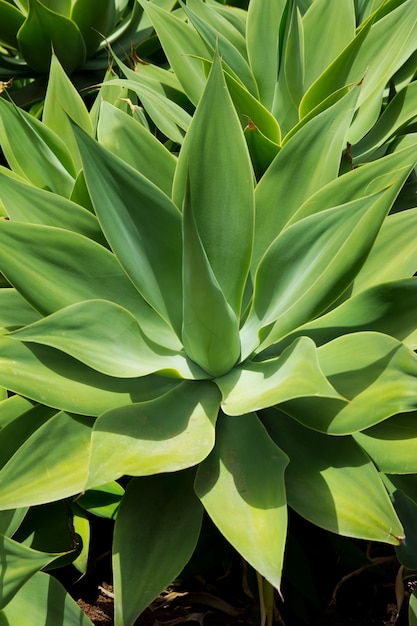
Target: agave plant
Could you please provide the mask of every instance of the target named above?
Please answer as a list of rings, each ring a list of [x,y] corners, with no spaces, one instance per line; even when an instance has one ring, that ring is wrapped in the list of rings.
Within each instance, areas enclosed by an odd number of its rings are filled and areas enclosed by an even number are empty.
[[[52,49],[69,75],[73,73],[73,78],[79,88],[93,85],[102,80],[105,71],[108,65],[108,44],[112,45],[114,52],[124,58],[130,51],[131,47],[142,44],[150,53],[153,49],[151,42],[153,31],[139,4],[133,0],[0,0],[0,79],[7,81],[15,80],[17,86],[26,86],[25,90],[14,96],[20,104],[43,98],[45,86],[45,76],[49,71]],[[175,1],[169,0],[158,4],[168,10],[175,5]],[[38,79],[35,84],[26,79]]]
[[[0,383],[2,387],[0,449],[2,557],[7,566],[1,610],[9,621],[39,587],[38,615],[47,615],[47,597],[62,601],[60,590],[49,588],[41,570],[66,552],[42,549],[20,530],[23,518],[36,508],[81,495],[111,494],[119,501],[113,549],[116,625],[128,626],[187,563],[197,543],[204,510],[227,539],[268,584],[280,590],[289,506],[314,524],[343,535],[398,545],[398,555],[411,566],[415,528],[406,499],[416,469],[415,453],[417,394],[415,244],[416,208],[389,213],[417,161],[415,135],[391,145],[391,152],[340,175],[342,156],[369,90],[359,76],[321,91],[323,99],[276,141],[273,157],[269,137],[257,136],[256,151],[242,124],[242,111],[258,114],[279,132],[278,119],[234,78],[221,47],[222,58],[199,53],[195,114],[182,108],[180,94],[190,96],[179,75],[151,66],[124,83],[137,89],[149,116],[165,135],[180,146],[178,156],[157,140],[144,123],[103,97],[90,115],[54,57],[42,123],[2,99],[0,103],[0,141],[11,170],[1,169],[0,269],[5,287],[0,290]],[[88,542],[79,511],[76,532]],[[121,476],[130,477],[125,494],[116,484]],[[258,2],[251,2],[247,26],[251,23]],[[80,558],[75,545],[66,548],[72,558]],[[356,34],[372,32],[371,21]],[[241,23],[243,13],[237,11],[234,24]]]

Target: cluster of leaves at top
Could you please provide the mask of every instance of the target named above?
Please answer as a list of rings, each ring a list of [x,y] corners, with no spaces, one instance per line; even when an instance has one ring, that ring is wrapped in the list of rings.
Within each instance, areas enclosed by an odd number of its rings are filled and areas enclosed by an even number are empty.
[[[417,300],[415,231],[417,227],[415,167],[417,162],[416,107],[417,7],[415,0],[251,0],[247,11],[206,0],[188,0],[178,8],[139,0],[165,51],[169,69],[142,63],[133,71],[115,59],[125,77],[106,81],[89,113],[54,55],[41,122],[2,98],[0,102],[0,143],[10,168],[0,169],[0,270],[4,278],[0,292],[0,444],[1,618],[19,624],[29,603],[31,625],[56,612],[56,625],[91,623],[51,577],[38,571],[71,560],[85,572],[88,544],[87,511],[116,518],[113,552],[116,625],[129,626],[161,590],[181,572],[196,547],[204,509],[227,540],[270,585],[280,588],[289,506],[312,523],[339,534],[393,544],[403,565],[416,569],[417,373]],[[83,544],[63,550],[44,550],[46,519],[69,521]],[[139,98],[147,114],[126,99],[126,90]],[[131,477],[125,492],[116,481],[123,476]],[[417,622],[412,597],[409,621]]]

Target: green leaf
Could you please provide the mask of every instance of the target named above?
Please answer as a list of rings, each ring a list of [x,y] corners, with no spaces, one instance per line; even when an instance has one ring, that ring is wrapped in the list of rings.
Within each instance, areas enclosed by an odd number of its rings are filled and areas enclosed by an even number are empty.
[[[14,49],[18,49],[18,43],[16,37],[18,31],[25,19],[21,12],[7,0],[0,0],[0,41],[1,45]]]
[[[285,338],[284,342],[280,342],[276,348],[272,346],[266,354],[274,353],[278,349],[282,350],[282,344],[286,345],[296,337],[306,335],[312,338],[317,345],[321,345],[346,334],[364,331],[373,331],[389,335],[401,341],[409,348],[415,348],[417,341],[417,321],[414,313],[417,307],[417,280],[413,278],[374,286],[350,298],[329,312],[302,326]]]
[[[40,316],[22,297],[14,288],[2,288],[0,291],[0,328],[3,328],[7,330],[12,330],[17,327],[32,323],[40,318]]]
[[[236,315],[228,303],[211,267],[199,235],[194,214],[190,205],[198,202],[192,196],[189,201],[185,200],[183,212],[183,319],[182,339],[187,355],[209,374],[213,376],[219,376],[230,370],[240,357],[240,346],[238,320]]]
[[[139,0],[153,25],[170,64],[185,92],[193,104],[197,105],[206,82],[203,66],[198,58],[211,58],[212,53],[207,45],[196,32],[194,28],[172,13],[162,9],[155,3]]]
[[[242,129],[224,81],[220,62],[217,58],[214,63],[204,92],[181,150],[174,182],[173,198],[178,207],[182,207],[188,184],[198,233],[212,270],[227,301],[239,317],[243,292],[249,269],[252,246],[254,222],[253,172]]]
[[[101,104],[99,121],[97,131],[98,139],[101,144],[114,154],[132,166],[168,196],[171,196],[173,179],[176,166],[176,157],[168,151],[160,141],[141,124],[132,117],[104,100]]]
[[[261,362],[250,362],[246,361],[231,370],[228,374],[215,380],[222,393],[223,398],[222,409],[227,415],[239,415],[260,409],[269,407],[295,397],[305,397],[322,395],[328,397],[342,398],[327,381],[321,372],[314,343],[306,337],[301,337],[285,350],[280,357]]]
[[[10,176],[6,172],[0,171],[0,198],[11,220],[35,224],[41,224],[69,230],[83,235],[103,245],[108,245],[101,230],[97,219],[94,214],[64,197],[19,181]]]
[[[0,509],[5,510],[49,502],[76,494],[82,491],[86,483],[88,468],[88,458],[93,420],[87,418],[60,412],[41,423],[31,434],[28,430],[27,420],[33,415],[28,412],[0,432],[1,438],[9,448],[17,447],[8,460],[3,457],[3,465],[0,471],[0,477],[3,487],[0,494]],[[18,425],[28,432],[27,438],[23,440]],[[50,413],[51,409],[43,409]]]
[[[14,331],[9,336],[20,341],[50,346],[64,352],[77,359],[101,373],[118,378],[131,378],[143,376],[156,372],[167,371],[174,376],[185,378],[203,378],[207,377],[192,361],[188,361],[185,355],[168,349],[149,340],[142,331],[135,317],[125,309],[111,302],[104,300],[88,300],[67,307],[22,329]]]
[[[38,571],[56,559],[59,554],[54,554],[38,552],[18,543],[7,537],[0,535],[0,557],[2,565],[2,582],[0,594],[0,609],[3,609],[12,599],[23,585]]]
[[[397,135],[407,125],[414,124],[417,120],[417,107],[416,102],[417,82],[413,82],[400,91],[395,96],[389,103],[376,123],[365,137],[354,146],[352,148],[352,156],[356,159],[365,159],[374,151],[385,143],[393,136]]]
[[[312,119],[304,126],[286,143],[273,161],[256,188],[255,194],[256,210],[256,224],[254,250],[252,265],[253,271],[268,247],[303,203],[315,192],[338,176],[341,156],[346,140],[346,133],[352,117],[358,90],[353,89],[336,103]],[[301,153],[303,158],[298,158]]]
[[[190,558],[196,546],[200,530],[203,510],[192,489],[194,470],[137,478],[131,481],[124,496],[116,522],[113,549],[113,563],[115,596],[115,626],[132,626],[138,616],[151,602],[162,591],[178,576]]]
[[[401,524],[393,508],[383,484],[373,464],[351,437],[330,437],[304,427],[276,410],[272,409],[263,413],[262,420],[273,439],[289,456],[290,461],[285,474],[285,481],[289,506],[311,522],[332,532],[348,536],[398,545],[404,534]]]
[[[378,424],[353,435],[357,442],[374,461],[380,471],[393,474],[417,473],[417,461],[415,452],[417,443],[417,411],[412,411],[408,413],[399,414],[389,418]]]
[[[319,362],[325,376],[340,394],[350,402],[342,404],[339,400],[320,398],[302,399],[294,399],[282,405],[282,409],[310,428],[336,435],[354,433],[374,425],[397,413],[416,410],[417,406],[417,356],[400,342],[387,335],[371,332],[360,332],[339,337],[318,349]]]
[[[162,341],[168,347],[174,349],[182,347],[170,328],[143,300],[126,275],[115,257],[109,250],[78,234],[60,229],[50,227],[0,220],[0,266],[11,282],[29,303],[45,316],[66,306],[90,299],[100,299],[112,301],[127,309],[138,319],[145,334],[158,343]],[[19,256],[15,255],[18,246]]]
[[[124,489],[115,481],[107,483],[85,491],[77,500],[78,505],[93,515],[110,519],[115,519],[117,514],[118,509],[124,493]]]
[[[220,31],[206,19],[208,10],[206,5],[199,3],[187,2],[184,11],[202,39],[209,46],[210,52],[210,57],[217,52],[221,57],[226,68],[230,68],[233,75],[237,77],[253,96],[258,97],[257,86],[246,57],[246,49],[242,50],[242,45],[239,45],[239,49],[234,45],[234,41]],[[198,14],[191,10],[191,6],[195,7],[199,5]]]
[[[272,106],[278,72],[278,65],[279,61],[278,48],[279,29],[281,20],[286,4],[285,0],[253,0],[249,3],[246,35],[247,43],[247,51],[252,71],[258,86],[260,102],[270,111]]]
[[[146,300],[179,334],[181,327],[182,314],[181,302],[181,215],[169,198],[154,185],[138,172],[103,148],[95,141],[83,133],[76,133],[84,166],[84,172],[87,185],[94,207],[104,233],[119,261],[134,284]],[[138,204],[142,208],[138,212]]]
[[[138,379],[117,379],[100,374],[68,356],[51,348],[37,345],[28,346],[9,338],[0,337],[0,386],[25,396],[39,402],[47,401],[50,406],[85,415],[98,415],[113,408],[153,398],[165,393],[173,386],[178,384],[176,380],[152,375]]]
[[[73,186],[76,173],[70,154],[62,140],[45,125],[31,115],[0,97],[0,142],[7,161],[12,170],[37,187],[47,189],[61,195],[69,197]]]
[[[377,284],[412,277],[417,269],[417,250],[414,235],[417,224],[417,207],[409,210],[390,215],[385,220],[377,237],[374,245],[366,261],[354,281],[352,293],[354,295]]]
[[[71,2],[72,6],[71,11],[71,20],[76,23],[82,35],[86,48],[86,53],[87,57],[91,56],[99,47],[105,37],[111,34],[111,32],[117,21],[115,0],[76,0]]]
[[[83,64],[86,58],[86,47],[82,36],[76,24],[70,19],[48,8],[38,0],[29,0],[29,13],[25,22],[19,31],[17,37],[21,53],[29,65],[38,72],[48,72],[52,50],[55,52],[66,72],[70,73]]]
[[[409,622],[409,626],[417,626],[417,590],[415,589],[412,593],[410,597],[409,604],[408,616]]]
[[[289,459],[270,438],[256,415],[250,413],[239,417],[220,416],[217,428],[216,446],[207,460],[203,462],[198,471],[195,484],[196,492],[213,521],[226,538],[244,558],[249,563],[276,588],[280,590],[282,564],[286,537],[287,518],[286,499],[284,484],[284,471]]]
[[[350,0],[340,0],[336,4],[325,0],[315,0],[304,15],[303,20],[305,59],[305,89],[309,87],[343,50],[355,36],[356,25],[354,3]]]
[[[417,161],[416,145],[411,146],[355,168],[342,176],[336,178],[310,196],[293,215],[289,223],[294,223],[302,218],[329,208],[343,204],[355,199],[381,191],[390,186],[396,187],[398,193],[403,186],[406,178]]]
[[[72,562],[73,566],[82,574],[86,574],[88,566],[88,559],[90,548],[90,521],[85,511],[75,503],[71,503],[71,510],[73,514],[72,521],[73,527],[73,531],[77,536],[77,538],[80,543],[78,556]]]
[[[6,510],[0,512],[0,534],[11,538],[14,534],[21,524],[28,510],[28,507],[23,507],[21,508]]]
[[[312,319],[328,308],[352,281],[367,256],[384,218],[392,202],[392,190],[387,190],[308,217],[292,225],[277,237],[260,262],[255,278],[252,307],[242,333],[243,355],[249,354],[258,344],[258,333],[264,342],[260,349],[277,341],[302,324]]]
[[[124,475],[144,476],[162,472],[173,472],[193,466],[203,460],[209,453],[213,447],[215,439],[215,425],[220,402],[220,394],[214,385],[208,382],[186,382],[177,385],[173,390],[150,401],[132,404],[105,413],[96,421],[92,438],[92,448],[90,462],[90,470],[87,487],[91,488]]]
[[[81,97],[67,76],[60,63],[57,56],[53,54],[51,60],[51,64],[47,90],[45,98],[42,119],[43,123],[59,136],[64,142],[70,153],[77,172],[81,169],[82,165],[76,141],[74,136],[70,119],[81,127],[87,133],[93,135],[93,127],[86,107]]]
[[[91,622],[76,603],[57,580],[49,575],[40,572],[32,576],[0,613],[0,623],[6,618],[8,624],[19,624],[19,626],[32,626],[36,624],[46,624],[49,619],[55,626],[93,626]]]

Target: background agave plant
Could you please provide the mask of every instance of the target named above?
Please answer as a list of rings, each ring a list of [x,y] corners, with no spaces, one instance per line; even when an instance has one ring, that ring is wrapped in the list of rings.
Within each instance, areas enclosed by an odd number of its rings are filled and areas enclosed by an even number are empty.
[[[38,587],[38,609],[41,616],[48,611],[47,597],[60,603],[62,591],[39,570],[73,558],[81,571],[85,566],[88,526],[85,514],[97,497],[102,501],[101,514],[116,518],[113,559],[117,625],[130,625],[155,596],[180,573],[196,547],[204,510],[234,547],[272,587],[280,588],[289,506],[311,522],[338,534],[391,543],[405,567],[416,569],[414,553],[416,398],[416,255],[412,173],[417,161],[412,104],[385,91],[389,80],[412,94],[415,6],[410,2],[375,3],[374,13],[349,1],[342,4],[352,17],[352,39],[320,68],[298,105],[287,92],[291,63],[302,63],[295,43],[325,3],[287,3],[266,30],[258,2],[251,0],[248,14],[211,3],[189,2],[177,16],[144,2],[175,72],[149,65],[134,73],[125,68],[126,80],[106,82],[90,115],[54,56],[42,123],[2,99],[0,103],[0,141],[11,170],[1,169],[0,269],[4,287],[0,289],[1,463],[0,517],[5,583],[1,607],[9,621]],[[381,27],[402,30],[401,54],[390,49],[395,60],[382,78],[370,70],[362,77]],[[71,518],[75,529],[65,545],[50,550],[23,526],[34,527],[47,512],[53,521]],[[272,69],[264,90],[275,96],[260,96],[263,73],[256,73],[256,40],[263,41],[267,32],[282,52],[278,82]],[[237,44],[246,46],[256,93],[238,76]],[[137,91],[148,117],[126,104],[115,106],[121,86]],[[189,56],[179,55],[162,38],[187,42]],[[163,145],[146,126],[151,119],[168,141]],[[389,101],[398,115],[379,114],[380,104]],[[122,476],[130,477],[125,494],[116,481]],[[79,610],[68,599],[68,623]]]
[[[108,43],[112,45],[114,53],[126,58],[132,47],[138,46],[149,55],[155,49],[153,31],[139,4],[134,0],[0,0],[0,80],[5,81],[14,80],[14,99],[21,105],[43,99],[52,50],[54,51],[63,67],[80,89],[93,86],[102,80],[109,63]],[[175,5],[175,0],[159,2],[160,7],[168,10]]]

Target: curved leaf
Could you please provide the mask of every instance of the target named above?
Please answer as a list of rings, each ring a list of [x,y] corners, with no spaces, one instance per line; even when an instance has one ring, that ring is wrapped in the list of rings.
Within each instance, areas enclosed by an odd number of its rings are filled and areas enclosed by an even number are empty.
[[[415,454],[417,443],[417,410],[412,412],[396,415],[368,429],[353,435],[357,442],[373,460],[381,472],[393,474],[412,474],[417,473],[417,459]]]
[[[103,100],[100,109],[100,114],[97,131],[99,143],[110,151],[136,169],[150,181],[159,187],[167,196],[171,196],[173,179],[176,166],[176,157],[142,125],[129,115]]]
[[[70,19],[48,8],[38,0],[29,0],[29,13],[17,36],[20,50],[29,65],[38,72],[47,72],[49,68],[52,50],[54,51],[66,71],[70,73],[75,69],[83,64],[86,58],[86,47],[82,36],[76,24]]]
[[[282,564],[286,537],[287,519],[286,498],[284,484],[284,471],[288,462],[287,456],[275,445],[254,413],[236,417],[220,415],[217,428],[216,446],[211,454],[201,465],[197,473],[195,486],[196,492],[213,521],[226,538],[243,557],[247,561],[276,588],[280,590]],[[238,515],[239,523],[235,523]]]
[[[333,532],[343,535],[398,545],[404,534],[403,529],[377,471],[370,460],[351,437],[331,437],[305,428],[290,418],[273,409],[263,413],[262,420],[273,439],[288,455],[290,460],[285,475],[288,504],[301,515],[315,524]]]
[[[151,602],[162,591],[178,576],[191,557],[197,543],[201,526],[203,510],[192,489],[194,470],[137,478],[131,481],[124,496],[116,522],[113,547],[113,562],[115,597],[115,626],[132,626],[138,616]]]
[[[319,362],[324,374],[337,391],[350,402],[342,404],[339,400],[320,398],[310,398],[307,402],[302,399],[294,399],[282,405],[282,409],[310,428],[336,435],[354,433],[374,425],[397,413],[415,410],[417,406],[417,356],[400,342],[387,335],[371,332],[360,332],[339,337],[318,349]]]
[[[172,375],[184,378],[203,378],[208,377],[191,361],[187,360],[186,356],[154,343],[145,336],[134,316],[125,309],[111,302],[103,300],[88,300],[67,307],[22,329],[15,331],[8,336],[24,342],[32,342],[53,347],[77,359],[101,373],[118,378],[134,378],[162,371],[170,371]]]
[[[119,261],[132,281],[151,306],[179,333],[182,319],[181,299],[181,216],[177,209],[165,194],[138,172],[103,148],[96,141],[74,128],[82,157],[86,182],[95,210],[105,235]]]
[[[227,301],[239,317],[243,292],[249,269],[252,247],[254,221],[253,172],[243,132],[231,99],[227,91],[219,59],[215,59],[207,84],[180,152],[174,183],[173,199],[180,208],[185,200],[188,184],[198,233],[212,270]]]
[[[388,191],[377,193],[303,219],[286,229],[271,245],[259,264],[255,279],[252,307],[245,325],[242,330],[242,343],[245,347],[244,356],[257,347],[259,330],[265,329],[260,335],[264,342],[261,348],[273,343],[326,309],[351,283],[368,254],[384,218],[392,202],[392,189]]]
[[[147,402],[137,403],[104,413],[96,422],[93,433],[89,475],[87,485],[90,488],[120,477],[125,474],[137,476],[149,475],[162,472],[173,472],[193,466],[203,460],[212,449],[215,439],[215,425],[220,402],[220,394],[214,385],[208,382],[183,382],[167,393]]]
[[[306,337],[301,337],[285,350],[280,357],[262,362],[244,362],[231,370],[228,374],[215,380],[222,393],[223,398],[222,409],[227,415],[239,415],[278,404],[292,398],[305,396],[305,397],[322,395],[327,397],[342,398],[337,391],[331,386],[323,375],[319,365],[314,343]]]
[[[179,383],[176,380],[152,375],[137,379],[119,379],[104,376],[66,355],[51,348],[37,345],[29,346],[8,338],[0,337],[0,386],[42,403],[47,400],[49,406],[85,415],[98,415],[113,408],[157,397]]]
[[[3,618],[7,620],[7,624],[18,624],[22,626],[30,626],[47,623],[48,618],[56,626],[92,626],[92,623],[60,583],[50,575],[38,572],[19,590],[15,596],[0,613],[0,623]]]

